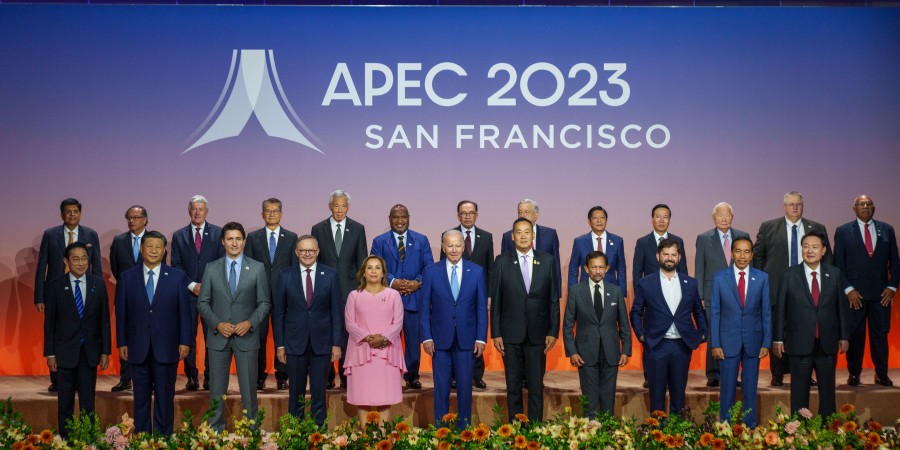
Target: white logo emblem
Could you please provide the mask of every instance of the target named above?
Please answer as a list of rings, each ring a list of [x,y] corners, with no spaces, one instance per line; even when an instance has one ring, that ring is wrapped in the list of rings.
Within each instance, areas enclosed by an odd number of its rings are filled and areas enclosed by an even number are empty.
[[[272,50],[262,50],[234,49],[232,56],[232,60],[227,81],[215,106],[203,123],[190,138],[194,142],[182,154],[208,143],[227,138],[236,137],[242,132],[251,116],[255,115],[261,126],[268,136],[285,139],[310,148],[324,154],[307,136],[319,141],[297,115],[285,95],[278,77]],[[305,135],[298,130],[298,125],[305,131]],[[203,134],[194,140],[204,130]],[[278,89],[277,95],[274,86]]]

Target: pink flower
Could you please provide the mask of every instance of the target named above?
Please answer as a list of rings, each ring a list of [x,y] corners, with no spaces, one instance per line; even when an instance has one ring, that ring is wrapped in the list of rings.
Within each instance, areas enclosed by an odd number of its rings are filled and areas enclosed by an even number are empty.
[[[811,419],[813,417],[813,413],[807,408],[800,408],[798,411],[801,416],[807,419]]]
[[[278,450],[278,446],[277,443],[273,442],[268,442],[259,448],[261,449],[259,450]]]
[[[790,435],[791,435],[795,434],[798,429],[799,429],[800,425],[799,421],[795,420],[785,425],[785,431]]]
[[[346,447],[348,444],[348,439],[346,435],[340,435],[335,438],[332,442],[335,446],[340,447]]]
[[[117,438],[123,436],[120,428],[116,426],[112,426],[106,430],[105,435],[105,440],[107,444],[111,445],[115,442]]]
[[[120,435],[115,438],[114,443],[116,450],[123,450],[127,447],[129,443],[129,439],[125,436],[124,435]]]

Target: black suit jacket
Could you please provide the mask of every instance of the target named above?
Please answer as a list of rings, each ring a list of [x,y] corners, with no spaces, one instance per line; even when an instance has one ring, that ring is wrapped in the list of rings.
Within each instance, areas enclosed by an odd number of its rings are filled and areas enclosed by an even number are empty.
[[[811,355],[814,349],[816,324],[818,323],[820,345],[825,354],[837,354],[838,340],[849,340],[849,303],[843,291],[841,271],[835,267],[820,262],[817,275],[820,289],[820,296],[818,307],[814,304],[805,272],[805,264],[799,264],[785,269],[781,276],[778,292],[773,341],[784,343],[784,352],[790,355]]]
[[[559,295],[561,295],[562,284],[561,275],[561,259],[558,235],[555,229],[539,225],[536,225],[537,233],[535,237],[535,249],[551,255],[554,259],[555,280]],[[515,252],[515,245],[512,239],[512,230],[505,232],[502,237],[501,248],[501,253]]]
[[[892,226],[883,222],[873,220],[876,232],[876,238],[873,256],[869,256],[865,246],[863,237],[856,220],[841,226],[835,232],[835,264],[842,272],[845,278],[844,289],[851,286],[859,292],[865,301],[880,301],[882,293],[886,287],[897,288],[900,281],[900,258],[894,230]]]
[[[344,313],[343,304],[340,299],[340,289],[335,270],[322,264],[317,264],[315,273],[310,273],[314,279],[312,305],[307,304],[302,280],[305,276],[304,268],[299,264],[283,270],[274,294],[273,309],[273,335],[276,348],[285,347],[286,353],[292,355],[301,355],[306,353],[308,346],[312,347],[313,353],[317,355],[329,355],[333,346],[341,346],[344,326]]]
[[[473,226],[475,237],[475,243],[472,249],[472,254],[468,255],[464,249],[462,258],[470,261],[482,267],[484,274],[485,287],[490,290],[491,271],[494,260],[494,255],[492,234],[476,226]],[[459,230],[463,233],[463,238],[465,238],[465,231],[461,225],[449,228]],[[441,250],[440,259],[443,260],[446,256],[441,245]]]
[[[310,233],[317,239],[320,249],[317,262],[337,270],[341,291],[341,304],[345,305],[350,292],[358,287],[357,273],[364,260],[368,255],[366,233],[363,225],[347,217],[344,222],[342,245],[340,255],[336,250],[329,217],[313,226]]]
[[[493,337],[502,337],[505,344],[517,344],[543,345],[547,336],[559,337],[560,323],[559,288],[554,277],[554,258],[548,254],[535,249],[532,271],[530,292],[526,292],[518,257],[518,252],[514,251],[497,256],[492,272],[491,333]]]
[[[636,240],[635,248],[632,267],[633,271],[632,285],[633,287],[632,292],[636,292],[638,282],[646,275],[658,273],[660,268],[659,263],[656,257],[658,252],[658,245],[654,231]],[[677,242],[679,246],[679,251],[681,258],[676,270],[678,273],[682,273],[688,276],[688,271],[686,263],[687,259],[683,239],[669,232],[667,237]]]
[[[194,243],[194,225],[190,224],[176,231],[173,235],[171,246],[172,253],[171,266],[182,270],[188,277],[190,283],[197,283],[201,282],[207,264],[225,256],[225,251],[221,241],[222,237],[222,229],[207,222],[201,242],[201,252],[197,253]]]
[[[274,293],[278,279],[283,270],[287,267],[299,264],[295,251],[298,239],[298,234],[281,227],[277,242],[274,262],[270,262],[268,241],[269,237],[269,229],[264,228],[250,232],[247,237],[244,254],[252,259],[260,262],[264,265],[270,290],[270,296]]]
[[[762,270],[768,274],[770,289],[770,298],[777,303],[778,286],[781,274],[787,268],[790,255],[785,216],[761,223],[753,248],[753,267]],[[804,235],[816,230],[825,237],[826,254],[821,261],[827,264],[831,264],[833,259],[832,251],[826,229],[822,224],[806,218],[802,218],[802,224],[804,228]],[[798,252],[802,262],[802,248],[798,242]]]
[[[65,274],[48,281],[45,287],[44,356],[55,356],[58,367],[69,369],[77,367],[80,355],[81,338],[84,337],[84,347],[88,364],[94,366],[99,364],[101,354],[110,355],[111,339],[109,305],[109,299],[103,278],[86,274],[86,286],[81,286],[82,296],[84,303],[84,316],[80,317],[77,310],[74,293],[71,288],[69,275]]]
[[[65,270],[64,256],[67,240],[65,225],[59,225],[45,230],[42,237],[38,258],[34,288],[34,304],[44,303],[44,286],[46,281],[54,279],[64,274]],[[102,271],[99,239],[97,233],[90,228],[79,225],[78,237],[77,241],[86,244],[90,263],[88,273],[97,276],[102,276]]]
[[[115,279],[119,280],[122,272],[135,266],[143,263],[143,258],[139,251],[137,262],[133,258],[133,245],[131,231],[127,231],[114,237],[110,250],[109,260],[112,274]],[[167,252],[164,252],[162,263],[165,264],[167,259]]]

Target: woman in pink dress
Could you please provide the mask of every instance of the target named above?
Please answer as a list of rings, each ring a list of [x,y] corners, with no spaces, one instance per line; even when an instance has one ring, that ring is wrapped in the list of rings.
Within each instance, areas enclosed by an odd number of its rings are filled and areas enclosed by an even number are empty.
[[[359,287],[348,295],[345,311],[345,323],[349,336],[344,368],[348,380],[347,402],[360,407],[358,412],[360,423],[364,425],[366,413],[371,410],[378,411],[383,420],[389,420],[389,407],[402,401],[402,375],[406,370],[400,337],[403,326],[404,310],[400,294],[387,286],[387,277],[384,260],[377,256],[369,256],[364,261],[357,275]]]

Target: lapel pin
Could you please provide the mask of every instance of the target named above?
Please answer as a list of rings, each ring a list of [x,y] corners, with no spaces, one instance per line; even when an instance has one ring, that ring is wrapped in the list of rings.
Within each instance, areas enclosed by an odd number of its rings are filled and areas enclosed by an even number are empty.
[[[250,269],[250,267],[249,266],[245,266],[245,270],[249,271]]]
[[[471,270],[469,269],[464,270],[467,272],[468,272]]]
[[[322,271],[321,270],[320,275],[324,275],[325,273],[326,272]]]
[[[65,287],[64,290],[68,291],[69,289],[69,287]]]
[[[827,273],[824,275],[827,277],[831,276]]]
[[[608,243],[611,247],[612,245],[613,247],[614,243],[613,241],[609,241]]]
[[[476,238],[481,238],[481,236],[477,234],[476,233]]]
[[[687,284],[687,280],[683,280],[683,283],[686,284]]]
[[[515,265],[517,265],[517,260],[516,260],[512,263]]]
[[[540,261],[536,259],[534,259],[533,262],[534,265],[540,265]]]
[[[168,276],[168,272],[164,272],[163,274],[164,276]]]
[[[286,236],[282,233],[281,232],[280,237],[284,237]]]

